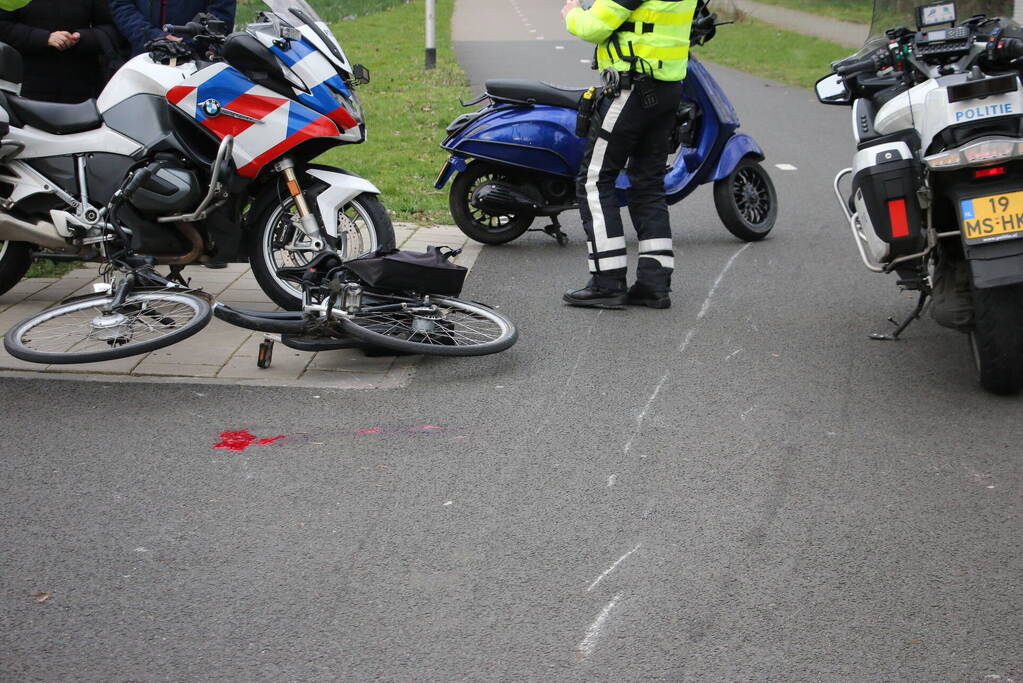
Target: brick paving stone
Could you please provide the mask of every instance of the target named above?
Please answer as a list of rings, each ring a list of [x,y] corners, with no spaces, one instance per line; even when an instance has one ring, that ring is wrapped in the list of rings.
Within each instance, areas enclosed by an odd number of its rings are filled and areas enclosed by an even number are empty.
[[[298,380],[306,370],[312,354],[291,349],[281,344],[275,344],[270,368],[262,369],[257,367],[255,354],[258,347],[258,342],[254,341],[244,346],[252,349],[251,355],[236,354],[218,372],[217,377],[227,379],[253,379],[261,381],[280,379],[291,381]]]
[[[131,374],[136,375],[159,375],[181,377],[206,377],[211,378],[216,376],[221,367],[220,365],[188,364],[178,362],[164,363],[156,361],[150,356],[138,365]]]
[[[373,357],[367,356],[359,349],[343,349],[331,351],[318,352],[308,366],[310,370],[319,370],[339,372],[356,372],[385,373],[389,371],[394,363],[395,356],[385,356]]]
[[[51,365],[45,366],[45,372],[85,374],[128,374],[143,361],[148,358],[150,354],[145,354],[114,360],[95,363],[59,365]]]

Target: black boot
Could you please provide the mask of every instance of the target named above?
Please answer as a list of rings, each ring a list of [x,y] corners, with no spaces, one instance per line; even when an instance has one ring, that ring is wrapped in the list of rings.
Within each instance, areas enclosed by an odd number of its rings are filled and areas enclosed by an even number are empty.
[[[598,286],[592,282],[584,288],[567,292],[562,297],[565,302],[574,306],[605,308],[622,308],[626,303],[627,295],[624,284],[619,288],[609,288]]]
[[[656,309],[668,309],[671,305],[669,292],[664,290],[654,290],[641,283],[637,283],[628,289],[626,300],[627,305],[644,306]]]

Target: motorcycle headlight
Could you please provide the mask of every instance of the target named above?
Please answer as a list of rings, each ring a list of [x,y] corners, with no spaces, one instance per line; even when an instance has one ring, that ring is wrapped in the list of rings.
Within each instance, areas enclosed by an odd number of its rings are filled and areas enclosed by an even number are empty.
[[[364,113],[358,96],[353,91],[349,97],[337,91],[332,91],[335,101],[340,105],[346,108],[351,115],[360,123],[364,121]]]

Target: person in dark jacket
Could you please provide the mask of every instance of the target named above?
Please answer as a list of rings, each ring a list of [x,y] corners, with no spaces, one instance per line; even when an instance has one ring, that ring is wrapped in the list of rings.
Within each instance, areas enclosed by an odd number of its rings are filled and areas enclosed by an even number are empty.
[[[190,21],[200,12],[212,13],[227,24],[228,31],[232,30],[236,9],[236,0],[110,0],[110,9],[114,23],[123,36],[129,41],[132,55],[138,55],[145,51],[144,46],[150,41],[168,36],[161,28],[167,24],[183,25]]]
[[[111,19],[106,0],[34,0],[23,8],[12,11],[0,11],[0,40],[18,50],[24,59],[24,75],[21,93],[26,98],[68,103],[76,103],[98,96],[105,83],[100,63],[108,48],[119,40]]]

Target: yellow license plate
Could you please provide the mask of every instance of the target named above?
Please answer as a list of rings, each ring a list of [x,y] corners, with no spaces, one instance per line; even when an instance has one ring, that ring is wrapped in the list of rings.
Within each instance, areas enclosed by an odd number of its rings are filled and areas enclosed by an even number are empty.
[[[962,229],[964,240],[968,243],[981,243],[1023,237],[1023,191],[1011,193],[961,200]]]

